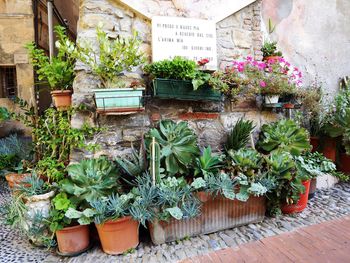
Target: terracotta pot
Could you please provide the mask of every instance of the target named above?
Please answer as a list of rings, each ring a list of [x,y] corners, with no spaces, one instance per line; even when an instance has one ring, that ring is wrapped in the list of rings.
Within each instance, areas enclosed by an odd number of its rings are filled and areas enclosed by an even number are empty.
[[[108,221],[103,224],[96,224],[97,229],[101,243],[103,251],[108,254],[115,255],[121,254],[125,252],[129,249],[138,247],[139,241],[139,222],[135,221],[131,216],[127,216],[120,219]]]
[[[309,193],[308,198],[309,200],[313,198],[317,189],[316,187],[317,183],[317,178],[313,178],[312,180],[311,178]]]
[[[267,61],[272,60],[277,61],[282,57],[278,56],[266,56],[268,57],[264,57],[263,60],[267,62]]]
[[[72,103],[72,91],[70,90],[55,90],[51,92],[51,93],[54,103],[54,104],[57,109],[64,110],[70,107]]]
[[[294,104],[290,103],[286,103],[282,106],[286,109],[294,109]]]
[[[312,146],[312,150],[310,151],[315,152],[318,150],[319,146],[319,137],[310,137],[310,143]]]
[[[350,174],[350,155],[348,155],[345,153],[341,153],[340,155],[340,159],[339,170],[344,173],[349,174]]]
[[[30,173],[20,174],[14,173],[10,173],[5,176],[6,179],[11,190],[12,189],[16,187],[14,186],[21,184],[23,180],[31,175]]]
[[[298,202],[295,204],[283,204],[281,208],[282,212],[285,214],[289,214],[303,211],[306,207],[307,205],[309,192],[310,186],[310,180],[309,180],[302,182],[305,188],[305,192],[302,194],[300,194],[300,198]]]
[[[67,256],[71,256],[76,255],[86,250],[89,246],[89,225],[76,225],[78,226],[66,227],[61,230],[56,231],[56,236],[58,245],[59,253]]]
[[[335,162],[336,158],[336,140],[333,138],[328,137],[323,140],[323,147],[322,152],[325,157]]]

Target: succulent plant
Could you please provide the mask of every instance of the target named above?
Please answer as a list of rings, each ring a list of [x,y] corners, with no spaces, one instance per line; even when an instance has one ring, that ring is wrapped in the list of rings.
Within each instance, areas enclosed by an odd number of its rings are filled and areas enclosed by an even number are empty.
[[[229,149],[228,154],[232,161],[232,165],[234,169],[235,170],[239,173],[242,173],[248,176],[254,176],[256,172],[256,171],[260,169],[262,165],[262,157],[260,153],[253,149],[247,148],[243,148],[236,151],[230,150]]]
[[[304,152],[311,149],[308,132],[303,128],[299,126],[292,120],[283,119],[273,123],[263,125],[261,130],[260,137],[258,142],[258,146],[265,151],[269,152],[277,150],[281,150],[289,152],[293,155],[299,155]]]
[[[238,150],[246,146],[250,138],[250,133],[254,130],[255,126],[252,121],[247,120],[243,120],[242,117],[233,127],[229,135],[228,136],[227,141],[225,147],[227,151],[230,150]]]
[[[61,188],[64,191],[70,194],[75,196],[78,200],[83,201],[90,202],[96,199],[98,199],[118,191],[119,189],[118,179],[119,175],[116,166],[105,158],[102,157],[97,159],[91,159],[83,160],[79,163],[70,165],[67,169],[69,177],[65,179],[60,182]]]
[[[211,148],[209,145],[208,147],[203,149],[203,152],[201,156],[196,159],[196,165],[195,169],[194,176],[203,175],[210,173],[212,173],[216,174],[219,170],[220,167],[222,167],[222,162],[220,156],[212,154]]]
[[[150,130],[146,136],[146,144],[149,146],[153,137],[154,137],[158,144],[159,143],[161,150],[160,158],[161,160],[161,165],[165,165],[166,171],[169,175],[174,175],[178,173],[183,174],[187,173],[189,168],[193,165],[194,160],[199,154],[199,149],[197,143],[197,137],[191,129],[189,128],[187,123],[182,121],[176,124],[176,123],[170,120],[164,120],[159,123],[159,129],[154,128]]]

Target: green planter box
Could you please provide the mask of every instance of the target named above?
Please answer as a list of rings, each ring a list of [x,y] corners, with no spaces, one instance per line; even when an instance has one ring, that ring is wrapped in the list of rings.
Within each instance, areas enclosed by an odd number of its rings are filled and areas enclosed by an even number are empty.
[[[131,88],[118,88],[114,89],[95,89],[93,90],[95,97],[96,106],[98,111],[121,111],[119,112],[128,111],[140,110],[144,109],[143,107],[143,94],[144,88],[139,88],[135,89]]]
[[[222,96],[220,92],[212,89],[210,86],[205,85],[196,90],[193,90],[193,86],[191,81],[183,80],[161,79],[158,78],[153,80],[153,85],[154,97],[162,99],[169,99],[188,100],[201,101],[199,100],[212,101],[221,101]]]

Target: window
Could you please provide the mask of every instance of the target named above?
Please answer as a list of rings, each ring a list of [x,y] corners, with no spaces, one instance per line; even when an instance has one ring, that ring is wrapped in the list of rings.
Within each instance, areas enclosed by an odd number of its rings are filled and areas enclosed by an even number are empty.
[[[17,84],[16,71],[16,67],[14,66],[0,66],[0,97],[3,98],[12,98],[16,96],[17,96]]]

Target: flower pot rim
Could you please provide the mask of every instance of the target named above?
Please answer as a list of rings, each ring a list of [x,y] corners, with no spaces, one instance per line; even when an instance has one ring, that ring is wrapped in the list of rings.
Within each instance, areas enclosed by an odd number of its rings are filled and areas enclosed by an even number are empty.
[[[49,192],[44,194],[29,196],[31,197],[24,197],[25,201],[28,202],[35,202],[47,200],[55,195],[55,191],[53,190]]]
[[[51,93],[51,95],[64,95],[71,94],[74,92],[71,90],[52,90]]]
[[[111,219],[104,222],[105,223],[99,224],[95,223],[95,225],[100,226],[104,225],[105,224],[111,224],[120,223],[125,221],[134,220],[130,214],[129,216],[125,216],[117,219],[111,220]]]
[[[92,89],[92,91],[96,93],[101,92],[112,91],[110,92],[117,91],[138,91],[147,89],[144,87],[138,87],[136,88],[102,88]]]

